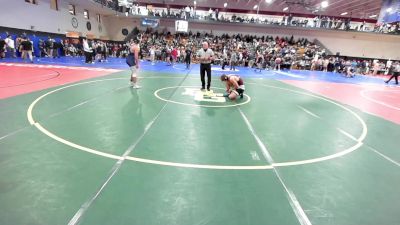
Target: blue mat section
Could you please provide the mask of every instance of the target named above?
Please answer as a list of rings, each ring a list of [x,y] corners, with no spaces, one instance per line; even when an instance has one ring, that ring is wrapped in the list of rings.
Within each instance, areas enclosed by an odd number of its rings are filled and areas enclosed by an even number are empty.
[[[337,83],[360,84],[371,84],[386,85],[381,78],[366,76],[357,76],[353,78],[346,78],[337,73],[316,71],[294,70],[271,71],[265,70],[258,72],[251,68],[243,67],[237,67],[236,71],[232,71],[228,69],[222,71],[221,66],[212,66],[212,76],[219,76],[222,74],[236,74],[246,78],[260,78],[284,80],[316,81],[332,82]],[[129,69],[123,58],[108,58],[107,62],[96,62],[93,64],[84,64],[84,57],[62,57],[57,59],[49,58],[35,58],[35,64],[54,65],[102,68],[127,70]],[[141,61],[141,69],[145,71],[153,71],[163,73],[169,73],[186,74],[189,70],[186,69],[186,65],[179,63],[171,66],[164,62],[160,62],[153,65],[147,61]],[[194,76],[199,76],[200,65],[196,64],[193,64],[191,69],[189,75]],[[9,62],[20,63],[24,61],[20,58],[15,59],[5,58],[7,59],[0,60],[0,62]]]

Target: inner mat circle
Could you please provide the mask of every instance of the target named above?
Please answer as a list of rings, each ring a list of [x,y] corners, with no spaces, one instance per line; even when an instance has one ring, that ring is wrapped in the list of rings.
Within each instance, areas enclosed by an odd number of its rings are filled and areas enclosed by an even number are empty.
[[[244,98],[235,100],[236,101],[227,100],[225,104],[223,103],[204,103],[200,101],[202,103],[195,104],[193,100],[193,96],[189,95],[188,94],[186,100],[193,101],[191,102],[186,102],[168,99],[162,95],[163,92],[167,92],[167,90],[185,89],[195,89],[200,91],[200,87],[196,86],[173,86],[171,87],[167,87],[159,89],[154,92],[154,95],[159,99],[163,101],[172,103],[177,104],[189,106],[199,107],[220,108],[233,107],[242,105],[247,104],[251,101],[251,97],[248,95],[244,93]],[[226,89],[222,88],[213,87],[210,89],[215,90],[221,90],[221,93],[222,92]]]

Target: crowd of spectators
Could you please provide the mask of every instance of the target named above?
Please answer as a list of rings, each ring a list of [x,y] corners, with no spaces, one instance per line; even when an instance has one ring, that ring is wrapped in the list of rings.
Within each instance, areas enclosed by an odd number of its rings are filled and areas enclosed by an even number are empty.
[[[163,9],[154,10],[150,9],[145,13],[151,16],[180,19],[194,19],[216,21],[220,22],[241,23],[266,24],[270,25],[289,26],[306,27],[342,30],[347,30],[384,33],[396,34],[400,34],[400,22],[394,23],[377,23],[370,27],[366,21],[355,23],[352,22],[351,18],[339,17],[332,17],[320,15],[316,15],[315,17],[297,17],[290,14],[279,16],[256,15],[236,14],[232,14],[218,11],[218,9],[213,10],[210,8],[208,12],[198,15],[196,13],[193,8],[188,6],[179,10]],[[138,7],[133,7],[131,11],[132,14],[140,15],[140,11],[137,11]]]
[[[40,38],[35,42],[29,39],[28,35],[25,33],[17,36],[6,33],[7,38],[3,39],[0,35],[0,59],[7,57],[14,58],[22,56],[22,45],[23,41],[27,40],[31,43],[30,46],[32,54],[37,57],[59,58],[61,56],[70,56],[75,57],[84,55],[83,40],[76,38],[66,38],[62,39],[49,36],[46,38]],[[96,40],[89,40],[88,43],[91,50],[92,48],[93,59],[99,59],[97,61],[106,60],[108,56],[115,57],[125,57],[128,53],[128,49],[123,42],[106,41]]]
[[[220,65],[223,69],[232,70],[237,66],[250,67],[258,71],[265,70],[295,69],[298,70],[317,70],[321,71],[342,73],[346,76],[352,76],[356,74],[366,75],[367,74],[377,75],[379,73],[387,73],[392,61],[359,59],[328,55],[324,48],[303,38],[297,40],[293,37],[281,37],[265,36],[245,35],[241,34],[233,35],[214,35],[211,33],[190,33],[186,34],[180,33],[172,34],[167,32],[161,33],[148,31],[141,33],[138,37],[141,41],[141,46],[140,57],[153,63],[160,61],[166,62],[170,65],[177,63],[183,63],[188,50],[193,53],[191,62],[198,63],[195,53],[201,48],[203,41],[207,41],[215,54],[213,65]],[[126,43],[126,49],[130,43]]]
[[[290,13],[280,16],[253,14],[249,14],[224,12],[220,12],[219,9],[214,9],[210,8],[208,11],[198,10],[194,7],[190,6],[183,7],[179,9],[170,7],[162,8],[144,7],[134,3],[128,10],[131,15],[140,15],[158,17],[179,19],[206,20],[222,22],[239,23],[247,23],[262,24],[286,26],[290,26],[307,27],[327,29],[347,30],[384,33],[393,34],[400,34],[400,22],[394,23],[388,23],[382,22],[374,24],[370,24],[365,21],[353,22],[351,17],[336,17],[321,15],[317,15],[309,17],[304,17],[295,16]],[[125,8],[118,5],[118,1],[96,0],[99,3],[121,12],[125,12]]]
[[[251,67],[258,71],[264,70],[277,70],[284,69],[333,71],[342,73],[346,75],[359,74],[371,74],[386,73],[390,67],[391,61],[385,61],[345,58],[337,56],[328,55],[322,47],[303,38],[297,40],[293,37],[256,36],[239,34],[235,35],[214,35],[210,33],[180,33],[172,34],[166,31],[160,32],[149,30],[137,34],[136,38],[140,40],[140,54],[141,59],[152,61],[152,63],[163,61],[171,65],[175,63],[183,63],[188,49],[192,53],[192,62],[197,64],[196,52],[202,47],[202,42],[208,41],[215,54],[214,65],[220,65],[223,69],[234,70],[236,66]],[[45,40],[38,40],[39,57],[57,57],[64,56],[73,57],[86,56],[86,63],[103,62],[109,57],[125,58],[129,52],[129,43],[68,38],[57,41],[50,36]],[[0,58],[5,57],[7,52],[8,57],[15,57],[19,51],[21,42],[26,39],[19,37],[14,41],[9,34],[6,40],[0,39]]]

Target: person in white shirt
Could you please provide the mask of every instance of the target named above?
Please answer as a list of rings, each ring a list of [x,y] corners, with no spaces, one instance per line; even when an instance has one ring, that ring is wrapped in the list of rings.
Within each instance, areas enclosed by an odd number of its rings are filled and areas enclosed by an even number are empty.
[[[154,63],[155,61],[155,48],[153,45],[150,49],[150,60],[152,65],[156,64]]]
[[[376,76],[377,75],[380,68],[380,64],[378,60],[374,60],[373,65],[373,74],[371,75]]]
[[[69,53],[70,51],[70,56],[71,56],[75,57],[76,55],[76,49],[71,43],[68,48]]]
[[[390,69],[392,65],[392,61],[389,59],[386,63],[386,67],[387,69],[385,73],[385,75],[388,75],[389,69],[389,67]]]
[[[395,78],[395,82],[397,82],[394,84],[398,85],[398,77],[400,73],[400,64],[399,62],[395,62],[392,66],[391,64],[392,68],[389,70],[391,70],[392,76],[386,81],[384,82],[388,84],[393,78]]]
[[[190,10],[189,6],[186,6],[185,9],[185,19],[189,19],[190,15]]]
[[[190,7],[190,17],[193,18],[194,18],[194,11],[193,7]]]
[[[85,63],[92,63],[92,57],[93,49],[90,47],[89,46],[88,42],[86,38],[84,38],[83,41],[83,47],[85,58]]]
[[[200,65],[200,75],[202,86],[201,90],[204,91],[205,91],[205,75],[207,72],[207,91],[210,91],[211,81],[211,60],[212,62],[214,56],[214,52],[209,48],[208,42],[203,42],[203,48],[201,49],[197,52],[197,56],[201,64]]]
[[[10,54],[12,53],[12,57],[15,58],[16,58],[15,43],[11,36],[12,35],[8,35],[6,39],[5,38],[5,42],[7,46],[7,51],[11,53]]]

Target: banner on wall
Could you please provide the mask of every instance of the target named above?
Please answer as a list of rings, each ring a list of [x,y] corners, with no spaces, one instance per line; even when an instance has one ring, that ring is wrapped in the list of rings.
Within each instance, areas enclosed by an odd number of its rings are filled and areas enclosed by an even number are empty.
[[[175,31],[178,32],[188,32],[188,21],[180,20],[176,20],[175,23]]]
[[[398,0],[383,0],[381,10],[378,21],[380,23],[389,23],[400,22],[400,1]]]
[[[157,28],[159,26],[160,20],[158,19],[142,18],[141,21],[141,26],[146,27]]]

